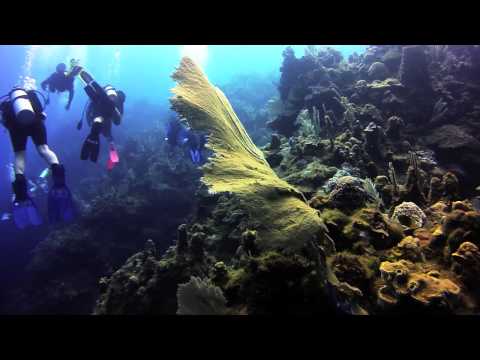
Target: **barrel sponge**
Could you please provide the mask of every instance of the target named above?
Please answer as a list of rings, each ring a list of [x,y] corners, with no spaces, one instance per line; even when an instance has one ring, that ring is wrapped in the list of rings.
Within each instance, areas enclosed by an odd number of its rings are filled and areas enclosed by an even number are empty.
[[[209,134],[206,146],[214,153],[202,168],[203,172],[202,182],[214,193],[228,192],[236,195],[243,207],[258,226],[258,244],[261,249],[275,249],[298,250],[308,241],[322,236],[325,228],[319,217],[318,212],[307,205],[303,196],[299,191],[277,176],[268,164],[263,154],[254,144],[222,91],[210,83],[203,71],[188,57],[184,57],[172,77],[178,84],[172,91],[174,95],[170,100],[172,109],[187,119],[192,128]]]

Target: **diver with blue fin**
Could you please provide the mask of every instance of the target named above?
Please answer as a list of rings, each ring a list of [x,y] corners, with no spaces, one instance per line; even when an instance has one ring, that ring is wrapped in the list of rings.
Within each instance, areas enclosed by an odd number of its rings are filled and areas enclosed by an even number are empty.
[[[192,163],[196,165],[202,164],[203,160],[202,151],[206,143],[206,135],[196,133],[191,129],[185,126],[182,122],[186,122],[186,120],[173,119],[168,122],[166,128],[166,136],[165,140],[173,147],[177,146],[181,147],[185,146],[188,150]]]
[[[86,113],[87,122],[91,129],[89,134],[83,143],[80,156],[81,160],[89,160],[93,162],[97,162],[100,150],[100,135],[102,134],[109,142],[109,157],[107,165],[107,170],[112,170],[115,165],[119,163],[119,157],[113,141],[112,131],[112,123],[118,126],[121,122],[124,108],[124,104],[126,97],[123,91],[117,90],[110,85],[102,87],[97,83],[89,73],[82,69],[79,73],[79,76],[85,85],[84,89],[90,100],[86,105],[80,121],[77,126],[78,130],[82,129],[83,119]]]
[[[14,195],[12,213],[13,219],[18,229],[23,229],[29,226],[36,226],[42,224],[42,219],[34,202],[28,193],[28,183],[24,174],[25,170],[25,155],[27,140],[31,137],[40,155],[48,164],[52,173],[53,183],[49,191],[49,218],[51,223],[62,221],[71,221],[74,217],[74,207],[70,191],[65,183],[65,168],[60,164],[56,155],[47,144],[47,134],[44,122],[47,116],[44,111],[46,101],[44,97],[44,104],[41,103],[38,94],[43,95],[36,90],[27,90],[21,87],[14,87],[8,94],[0,98],[0,110],[2,123],[9,132],[15,156],[14,167],[14,180],[12,184]]]

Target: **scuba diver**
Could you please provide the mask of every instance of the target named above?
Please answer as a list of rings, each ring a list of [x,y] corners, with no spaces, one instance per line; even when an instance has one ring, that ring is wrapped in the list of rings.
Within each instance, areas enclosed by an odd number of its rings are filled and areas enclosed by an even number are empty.
[[[31,225],[39,225],[43,222],[35,204],[29,195],[27,187],[28,183],[24,174],[25,170],[25,153],[28,137],[31,137],[40,155],[48,164],[52,173],[53,184],[48,193],[48,212],[50,222],[69,221],[74,218],[74,208],[71,193],[65,183],[65,169],[59,162],[58,158],[47,144],[47,134],[44,122],[47,116],[44,111],[46,99],[42,105],[37,94],[43,95],[37,91],[24,89],[20,87],[14,87],[8,94],[0,98],[0,110],[2,122],[9,132],[14,152],[14,180],[12,184],[14,194],[12,214],[15,223],[18,228],[22,229]]]
[[[77,125],[77,129],[82,129],[83,119],[86,113],[87,123],[92,129],[83,144],[81,151],[81,160],[85,160],[89,159],[93,162],[97,162],[100,149],[100,133],[109,141],[109,159],[107,165],[107,170],[112,170],[115,165],[120,161],[113,141],[112,130],[112,123],[118,126],[121,122],[124,108],[124,104],[126,97],[124,92],[117,90],[109,84],[102,88],[83,68],[79,73],[79,76],[86,85],[84,89],[90,99],[85,106],[81,119]]]
[[[186,146],[193,164],[198,165],[203,162],[202,151],[206,142],[206,137],[202,134],[197,134],[191,129],[186,127],[182,124],[182,120],[175,119],[168,122],[166,129],[166,137],[165,139],[172,147],[181,146],[179,147]]]
[[[78,61],[72,59],[70,71],[66,72],[66,65],[63,63],[58,64],[56,67],[56,71],[52,74],[45,80],[41,84],[42,89],[45,91],[62,93],[68,90],[69,94],[68,103],[67,101],[66,110],[69,110],[74,96],[74,83],[75,77],[82,68],[78,65]],[[48,98],[46,104],[49,102]]]

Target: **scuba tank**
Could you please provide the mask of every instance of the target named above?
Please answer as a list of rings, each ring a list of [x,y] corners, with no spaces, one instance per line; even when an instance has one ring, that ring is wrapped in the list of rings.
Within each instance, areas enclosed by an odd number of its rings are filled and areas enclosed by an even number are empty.
[[[106,85],[104,88],[105,93],[113,104],[114,106],[114,111],[112,115],[111,115],[113,123],[116,125],[119,125],[121,121],[123,112],[123,104],[125,100],[125,96],[123,92],[119,91],[117,91],[114,87],[110,85]]]
[[[35,119],[35,112],[33,108],[32,103],[28,94],[24,89],[18,88],[14,88],[9,95],[10,101],[12,105],[13,112],[17,121],[23,125],[28,125],[32,123]]]
[[[120,123],[123,111],[123,103],[125,99],[123,92],[118,92],[113,86],[109,85],[102,88],[94,79],[90,74],[83,69],[78,71],[78,75],[85,85],[84,89],[87,95],[95,107],[100,113],[103,118],[111,118],[114,124],[119,125]],[[90,108],[87,102],[82,117],[77,125],[78,131],[82,128],[84,114],[87,107]],[[117,102],[122,103],[117,106]]]
[[[104,88],[104,90],[107,96],[112,97],[110,96],[117,97],[118,95],[116,89],[114,88],[110,85],[106,85]]]
[[[112,87],[108,87],[108,95],[106,90],[99,85],[96,81],[91,81],[84,89],[87,94],[94,104],[100,106],[101,110],[105,117],[117,116],[120,117],[121,115],[115,104],[114,100],[110,96],[117,98],[117,93]]]
[[[39,119],[45,120],[46,115],[43,111],[46,105],[47,100],[43,94],[35,90],[26,90],[20,87],[14,87],[9,93],[0,99],[6,98],[6,100],[0,103],[0,109],[2,113],[2,122],[6,123],[11,119],[21,125],[26,126],[31,124]],[[42,105],[37,94],[40,94],[44,100],[44,104]]]
[[[117,93],[113,87],[109,86],[102,88],[94,79],[90,74],[83,69],[78,71],[78,75],[85,85],[84,89],[87,95],[94,103],[98,104],[104,108],[104,110],[109,111],[113,113],[116,109],[115,104],[109,96],[112,95],[116,97]]]

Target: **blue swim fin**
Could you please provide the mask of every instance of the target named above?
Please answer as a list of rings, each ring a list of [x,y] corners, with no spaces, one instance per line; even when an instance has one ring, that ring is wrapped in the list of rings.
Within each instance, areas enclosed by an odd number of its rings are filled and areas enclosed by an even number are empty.
[[[75,217],[76,212],[71,193],[67,186],[65,184],[65,171],[62,165],[54,164],[51,169],[52,169],[53,185],[48,194],[48,211],[50,223],[67,222],[72,221]]]
[[[75,211],[71,193],[69,189],[65,186],[61,187],[52,187],[49,192],[48,199],[48,209],[49,219],[50,223],[67,222],[72,221],[75,217]]]
[[[201,152],[201,151],[197,149],[196,152],[196,162],[199,166],[200,165],[202,161]]]
[[[35,204],[32,199],[28,199],[20,202],[14,202],[13,205],[12,214],[15,224],[19,229],[23,229],[30,226],[38,226],[43,223],[42,219]]]
[[[30,226],[37,226],[43,223],[42,219],[35,204],[32,199],[28,196],[27,189],[27,182],[23,174],[15,174],[15,180],[12,185],[15,195],[15,199],[12,206],[12,216],[15,224],[19,229],[23,229]]]
[[[201,163],[201,154],[199,150],[195,149],[190,149],[190,156],[193,164],[198,165]]]
[[[195,163],[195,157],[194,150],[190,149],[189,152],[192,163],[196,164]]]

